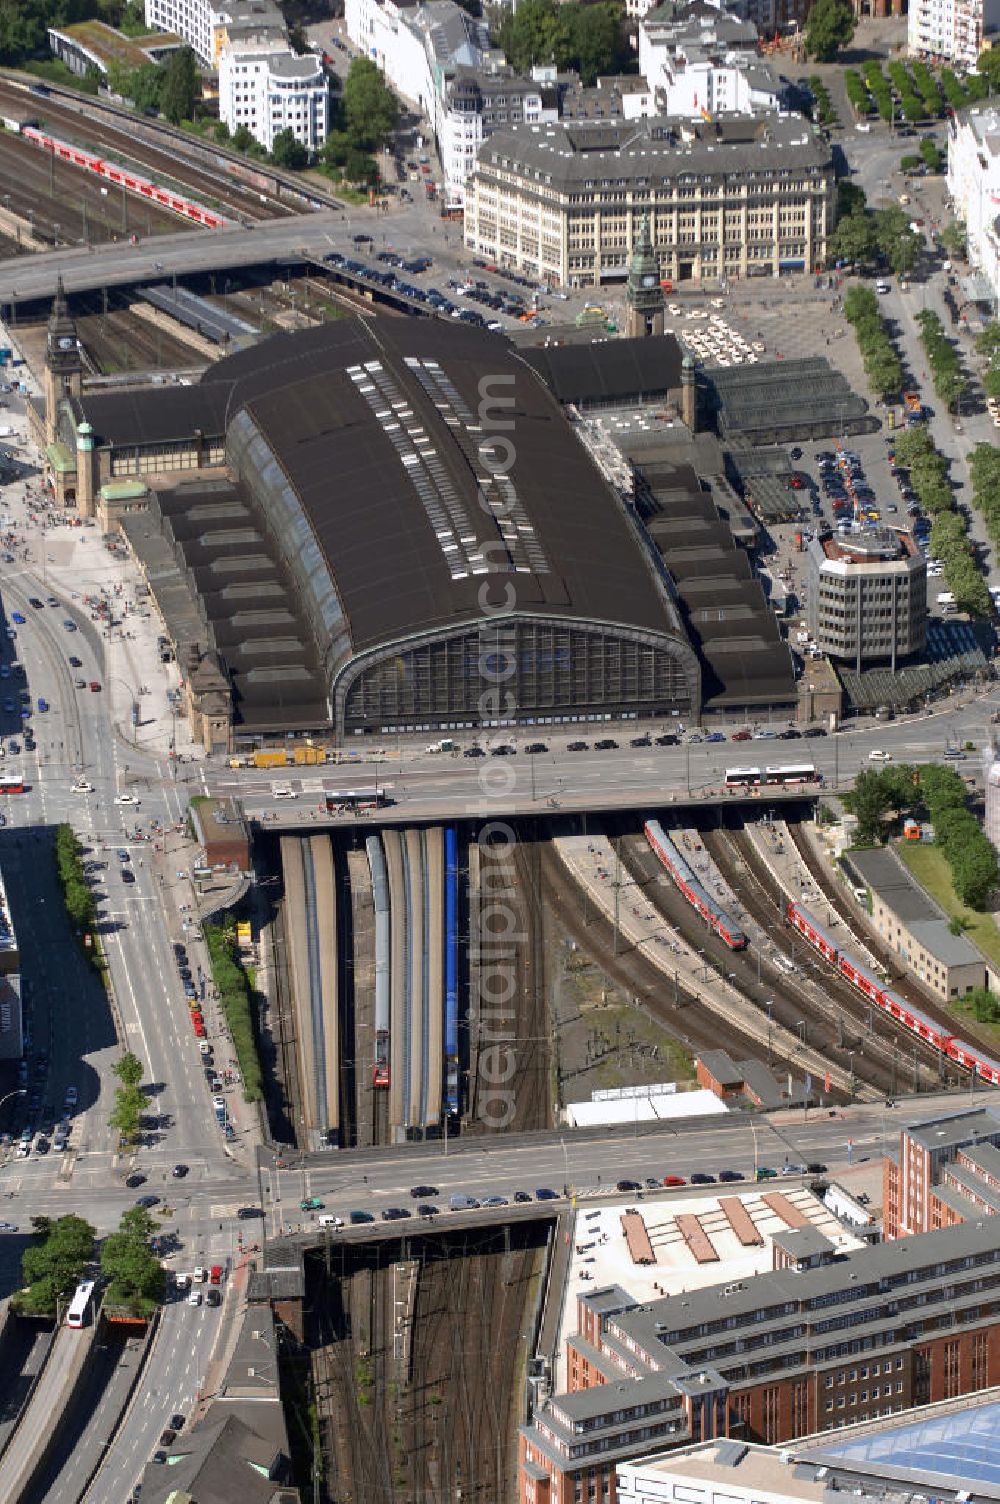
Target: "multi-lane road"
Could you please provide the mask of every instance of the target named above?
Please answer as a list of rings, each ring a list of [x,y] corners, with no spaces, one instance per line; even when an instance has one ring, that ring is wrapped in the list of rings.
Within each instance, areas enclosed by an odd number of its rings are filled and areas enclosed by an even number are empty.
[[[726,768],[811,763],[829,790],[850,786],[857,772],[869,765],[872,750],[889,753],[895,762],[924,762],[942,758],[947,750],[972,742],[977,749],[984,745],[990,717],[1000,708],[1000,685],[972,699],[957,697],[926,713],[887,723],[854,725],[829,736],[790,741],[772,738],[734,743],[685,742],[680,746],[656,747],[653,727],[653,745],[634,749],[628,742],[640,729],[602,727],[594,734],[581,727],[545,732],[545,754],[524,754],[523,746],[538,739],[537,729],[495,735],[498,742],[518,744],[517,756],[466,758],[463,751],[475,738],[467,732],[458,751],[431,755],[415,747],[374,744],[347,766],[270,771],[218,769],[205,774],[212,791],[241,797],[247,815],[286,825],[306,825],[316,820],[323,791],[379,784],[391,802],[379,819],[401,821],[465,816],[469,818],[640,808],[690,801],[698,803],[723,789]],[[981,775],[979,751],[953,764],[968,777]],[[593,736],[617,740],[616,750],[596,751]],[[569,752],[567,743],[588,737],[588,751]],[[275,787],[290,787],[297,798],[274,794]]]

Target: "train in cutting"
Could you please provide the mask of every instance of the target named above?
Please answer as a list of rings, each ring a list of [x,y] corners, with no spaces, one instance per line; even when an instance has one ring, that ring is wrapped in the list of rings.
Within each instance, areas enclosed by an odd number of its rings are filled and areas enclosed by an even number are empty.
[[[788,904],[786,912],[789,924],[842,976],[868,1000],[914,1035],[932,1045],[944,1055],[990,1083],[1000,1085],[1000,1063],[989,1056],[979,1046],[973,1045],[952,1034],[944,1025],[927,1016],[876,977],[869,969],[844,950],[803,904],[793,901]]]
[[[747,936],[740,926],[712,896],[657,820],[648,820],[644,826],[644,834],[651,848],[670,876],[680,893],[731,950],[741,950],[747,947]]]
[[[107,160],[74,144],[63,141],[32,124],[23,124],[19,132],[22,138],[45,150],[54,158],[58,158],[93,174],[105,181],[196,224],[213,229],[224,228],[233,222],[217,212],[168,188],[159,185],[117,162]]]

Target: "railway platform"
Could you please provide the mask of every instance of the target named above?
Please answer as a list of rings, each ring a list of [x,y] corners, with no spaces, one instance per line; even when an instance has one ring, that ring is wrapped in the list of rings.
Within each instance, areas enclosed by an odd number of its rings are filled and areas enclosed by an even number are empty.
[[[790,1060],[794,1058],[803,1070],[821,1081],[829,1070],[831,1085],[848,1093],[851,1088],[850,1074],[801,1042],[800,1038],[752,1006],[729,982],[711,975],[703,980],[697,974],[706,972],[703,960],[685,944],[662,914],[639,892],[628,873],[623,871],[608,837],[600,835],[558,837],[553,844],[562,864],[599,910],[613,924],[630,947],[641,951],[674,990],[675,999],[681,989],[724,1023],[767,1050],[769,1035],[774,1054]],[[868,1087],[857,1094],[868,1096]]]

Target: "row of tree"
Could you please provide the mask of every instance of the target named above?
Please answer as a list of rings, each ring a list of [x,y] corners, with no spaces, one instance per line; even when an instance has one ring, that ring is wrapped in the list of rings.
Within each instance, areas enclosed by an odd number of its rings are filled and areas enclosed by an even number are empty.
[[[109,1120],[111,1126],[117,1130],[122,1140],[127,1144],[135,1143],[139,1137],[143,1107],[145,1101],[141,1088],[143,1073],[142,1064],[132,1052],[128,1052],[111,1068],[120,1083],[116,1089],[114,1105]]]
[[[82,1217],[72,1214],[53,1219],[42,1216],[31,1218],[37,1240],[26,1249],[22,1258],[22,1289],[15,1304],[29,1314],[55,1316],[94,1265],[96,1235],[94,1227]],[[123,1212],[118,1229],[103,1240],[100,1251],[100,1271],[106,1281],[105,1304],[148,1319],[164,1297],[165,1273],[149,1242],[157,1228],[146,1208],[133,1207]]]
[[[946,336],[942,322],[936,313],[929,309],[924,309],[916,314],[916,321],[921,331],[920,336],[930,369],[935,392],[951,411],[955,410],[968,385],[962,372],[960,358],[956,347]]]
[[[54,848],[58,880],[62,889],[68,917],[72,925],[79,935],[94,931],[96,912],[92,890],[87,880],[83,863],[83,847],[69,823],[56,826]]]
[[[902,382],[902,366],[885,321],[881,316],[876,295],[868,287],[852,286],[846,295],[844,303],[845,315],[853,327],[869,384],[877,395],[883,398],[899,393]]]
[[[249,1102],[260,1100],[263,1094],[262,1077],[251,1012],[251,996],[248,978],[239,961],[234,921],[228,920],[224,925],[203,925],[203,933],[210,959],[213,978],[233,1043],[242,1078],[244,1099]]]
[[[973,503],[984,519],[989,536],[994,546],[1000,545],[1000,450],[990,442],[976,445],[969,456],[969,462],[973,491]]]
[[[946,584],[955,597],[957,607],[975,615],[986,615],[991,607],[988,589],[969,537],[965,517],[956,510],[953,491],[948,478],[947,463],[935,446],[925,426],[898,432],[894,439],[896,462],[908,470],[911,483],[924,510],[933,520],[930,543],[934,556],[941,559]]]
[[[983,909],[998,881],[997,853],[967,805],[967,792],[963,779],[950,768],[934,763],[917,769],[909,765],[901,764],[863,770],[857,777],[853,791],[844,796],[844,804],[858,819],[858,845],[883,845],[904,815],[931,819],[936,843],[948,861],[955,891],[961,902],[974,909]]]

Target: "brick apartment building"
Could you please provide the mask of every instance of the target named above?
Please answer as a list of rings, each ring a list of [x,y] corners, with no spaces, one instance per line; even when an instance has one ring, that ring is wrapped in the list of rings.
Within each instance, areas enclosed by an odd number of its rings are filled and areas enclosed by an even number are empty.
[[[987,1387],[1000,1379],[1000,1224],[987,1217],[844,1254],[829,1242],[825,1251],[813,1236],[806,1259],[747,1280],[705,1288],[640,1305],[618,1286],[577,1295],[578,1330],[567,1342],[569,1392],[544,1399],[520,1434],[519,1504],[615,1504],[617,1463],[647,1452],[725,1435],[768,1444],[871,1419]]]
[[[970,1108],[902,1129],[898,1151],[886,1153],[883,1171],[883,1210],[885,1239],[897,1239],[1000,1213],[1000,1107]]]

